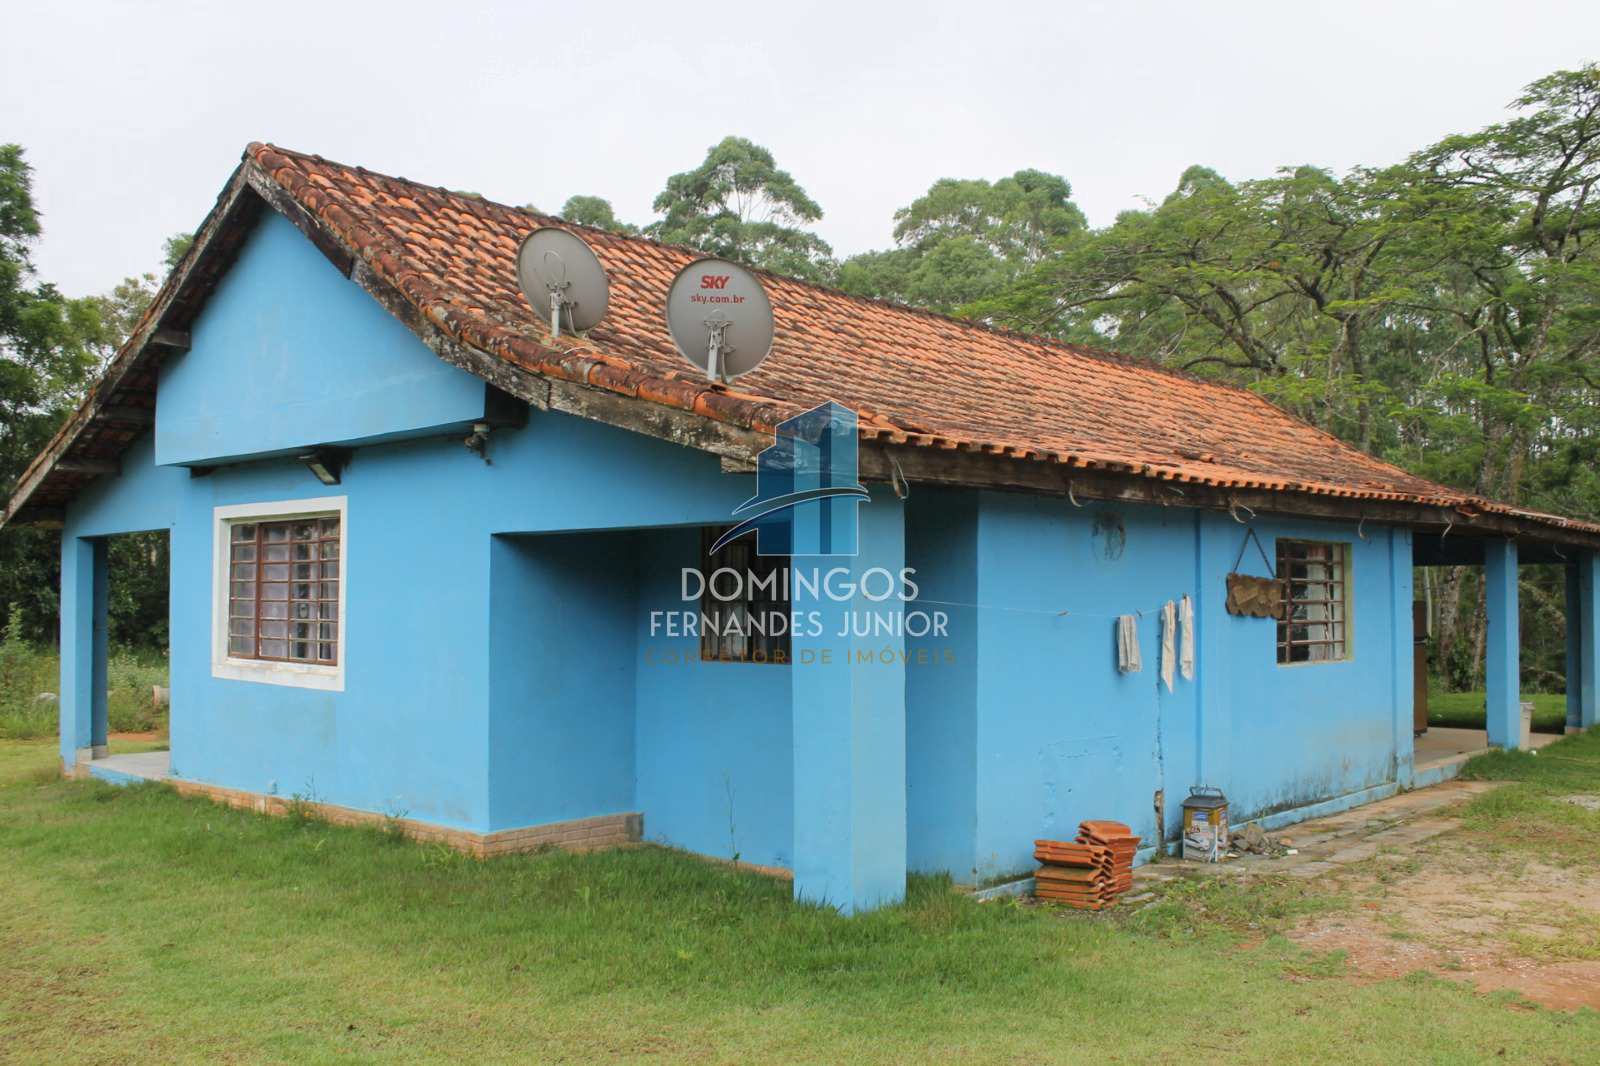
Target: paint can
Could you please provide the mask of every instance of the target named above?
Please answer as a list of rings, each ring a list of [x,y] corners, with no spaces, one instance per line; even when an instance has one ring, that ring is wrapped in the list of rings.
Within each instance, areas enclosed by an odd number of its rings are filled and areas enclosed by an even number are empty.
[[[1182,857],[1188,861],[1219,862],[1229,847],[1228,802],[1221,789],[1196,785],[1182,804],[1183,816]]]

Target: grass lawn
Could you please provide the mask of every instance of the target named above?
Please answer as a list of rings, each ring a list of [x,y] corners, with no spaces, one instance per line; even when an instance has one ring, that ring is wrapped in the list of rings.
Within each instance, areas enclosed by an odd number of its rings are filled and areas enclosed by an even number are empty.
[[[1483,691],[1449,692],[1430,690],[1428,701],[1428,721],[1431,726],[1483,729],[1486,723],[1485,707],[1485,695]],[[1566,719],[1566,696],[1562,693],[1522,693],[1522,700],[1534,702],[1533,731],[1545,733],[1563,733]]]
[[[53,742],[0,742],[0,1059],[42,1062],[470,1061],[564,1062],[648,1058],[654,1061],[1351,1062],[1584,1061],[1600,1042],[1600,1014],[1557,1014],[1429,976],[1378,982],[1351,980],[1340,955],[1311,955],[1275,934],[1300,915],[1344,905],[1303,881],[1181,880],[1143,911],[1089,915],[1010,903],[972,904],[935,879],[915,880],[909,903],[852,920],[789,901],[789,885],[649,846],[581,856],[558,852],[480,861],[368,831],[234,812],[151,785],[125,789],[56,779]]]

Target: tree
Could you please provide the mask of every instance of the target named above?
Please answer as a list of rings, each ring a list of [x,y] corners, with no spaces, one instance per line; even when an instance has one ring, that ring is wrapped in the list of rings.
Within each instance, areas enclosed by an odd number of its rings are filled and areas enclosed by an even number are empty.
[[[638,226],[620,221],[616,216],[611,201],[597,196],[579,194],[568,198],[560,212],[560,217],[567,221],[630,236],[639,234]]]
[[[745,138],[729,136],[710,149],[700,167],[670,176],[663,191],[656,198],[652,208],[664,217],[646,228],[645,233],[665,242],[687,244],[710,254],[807,280],[825,280],[832,274],[831,249],[821,238],[803,228],[822,219],[823,212],[789,173],[778,168],[771,152]]]
[[[838,284],[847,291],[948,312],[1000,294],[1024,271],[1088,228],[1084,215],[1071,201],[1071,187],[1065,178],[1035,170],[1023,170],[999,181],[940,179],[924,195],[895,214],[895,249],[857,255],[840,264]]]
[[[1458,455],[1460,481],[1484,494],[1533,506],[1581,514],[1600,512],[1600,489],[1594,472],[1600,434],[1600,317],[1594,294],[1600,290],[1600,203],[1600,69],[1591,64],[1575,71],[1558,71],[1531,84],[1511,105],[1516,117],[1473,133],[1446,138],[1410,158],[1411,196],[1417,205],[1417,240],[1436,261],[1433,284],[1420,291],[1410,312],[1450,344],[1441,351],[1415,417],[1435,430],[1428,453]],[[1455,567],[1441,580],[1438,632],[1441,646],[1476,670],[1484,639],[1482,599],[1463,609],[1464,572]]]
[[[126,277],[108,293],[91,298],[97,307],[103,326],[104,355],[108,359],[130,336],[158,291],[162,280],[155,272],[146,272],[139,275]],[[167,238],[163,246],[163,261],[166,273],[170,273],[182,260],[193,243],[193,234],[180,233]]]
[[[107,337],[95,302],[64,297],[55,287],[38,281],[30,254],[42,231],[32,196],[32,173],[20,145],[0,145],[0,490],[9,495],[23,471],[81,395],[97,365]],[[55,535],[34,529],[19,529],[0,539],[0,613],[8,616],[13,605],[21,606],[26,632],[33,640],[50,636],[58,604],[56,594],[59,563]]]

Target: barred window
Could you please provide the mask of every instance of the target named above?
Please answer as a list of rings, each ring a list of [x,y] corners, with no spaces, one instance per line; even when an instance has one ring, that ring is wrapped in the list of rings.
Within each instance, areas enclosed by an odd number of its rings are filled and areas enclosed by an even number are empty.
[[[1278,539],[1277,544],[1277,576],[1283,586],[1283,612],[1277,628],[1277,662],[1281,664],[1345,660],[1349,658],[1348,633],[1348,564],[1349,544]]]
[[[229,527],[229,598],[227,650],[228,657],[337,666],[340,599],[340,520],[337,515],[280,521],[236,522]]]
[[[712,555],[711,548],[727,527],[702,529],[700,568],[706,584],[700,599],[701,660],[774,664],[788,664],[791,652],[788,558],[784,556],[758,556],[755,535],[747,535],[724,546],[720,551]]]

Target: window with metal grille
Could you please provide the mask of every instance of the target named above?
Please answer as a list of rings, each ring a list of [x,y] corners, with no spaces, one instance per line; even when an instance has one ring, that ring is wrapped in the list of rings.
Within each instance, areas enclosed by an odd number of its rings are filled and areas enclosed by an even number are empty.
[[[338,663],[338,622],[340,606],[340,519],[336,515],[279,521],[235,522],[229,527],[229,578],[228,657],[316,664],[332,666]]]
[[[756,553],[756,537],[749,534],[724,546],[719,552],[712,554],[711,547],[726,528],[703,529],[700,566],[706,585],[700,600],[701,660],[709,661],[744,662],[787,665],[791,655],[788,559],[784,556],[761,556]]]
[[[1283,586],[1283,613],[1277,625],[1277,660],[1279,664],[1344,660],[1348,658],[1348,552],[1349,544],[1278,539],[1277,544],[1277,576]]]

